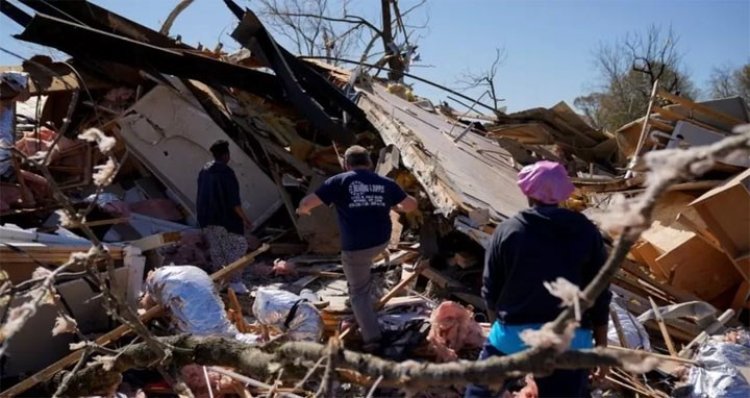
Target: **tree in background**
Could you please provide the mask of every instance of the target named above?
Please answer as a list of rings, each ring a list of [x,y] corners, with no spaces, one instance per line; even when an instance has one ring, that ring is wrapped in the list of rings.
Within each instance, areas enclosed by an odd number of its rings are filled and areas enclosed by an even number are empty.
[[[361,16],[350,13],[352,6],[350,0],[259,0],[259,13],[274,32],[286,38],[294,46],[293,51],[302,56],[319,57],[332,64],[337,65],[344,59],[390,67],[389,80],[400,81],[416,54],[418,36],[413,38],[415,31],[426,28],[426,21],[421,25],[410,24],[407,19],[416,11],[422,9],[427,0],[412,1],[402,12],[399,0],[381,0],[380,15],[379,22],[377,16]],[[382,43],[382,51],[370,54],[378,40]]]
[[[646,111],[654,82],[658,80],[661,87],[673,93],[690,98],[697,97],[697,90],[682,67],[682,55],[678,50],[678,37],[671,28],[665,31],[655,25],[651,25],[644,33],[632,33],[613,44],[600,46],[595,55],[596,68],[600,75],[600,89],[575,99],[574,105],[582,111],[594,127],[606,130],[613,131],[625,124],[644,115]]]
[[[496,48],[496,55],[494,60],[488,68],[477,72],[468,71],[464,72],[457,82],[459,90],[469,90],[477,88],[485,88],[481,96],[488,95],[496,112],[500,111],[499,104],[504,100],[498,97],[497,88],[497,74],[499,66],[503,64],[507,57],[506,48]],[[482,98],[480,96],[478,100]]]
[[[750,105],[750,64],[746,64],[734,70],[727,66],[718,68],[714,68],[709,81],[709,93],[712,98],[723,98],[737,96],[742,97]]]

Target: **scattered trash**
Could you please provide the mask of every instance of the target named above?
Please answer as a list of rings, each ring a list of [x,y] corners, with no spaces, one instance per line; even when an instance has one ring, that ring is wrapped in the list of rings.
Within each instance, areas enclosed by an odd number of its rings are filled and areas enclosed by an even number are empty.
[[[206,272],[194,266],[183,265],[181,266],[164,266],[150,273],[146,279],[146,291],[155,304],[159,304],[168,309],[173,327],[180,333],[188,333],[196,335],[218,335],[231,336],[248,343],[256,343],[258,335],[241,334],[227,319],[223,303],[217,293],[213,282]]]
[[[321,316],[317,309],[307,300],[287,291],[263,288],[259,288],[255,293],[256,297],[252,307],[253,313],[259,323],[280,328],[291,341],[318,341],[322,335],[323,325]]]

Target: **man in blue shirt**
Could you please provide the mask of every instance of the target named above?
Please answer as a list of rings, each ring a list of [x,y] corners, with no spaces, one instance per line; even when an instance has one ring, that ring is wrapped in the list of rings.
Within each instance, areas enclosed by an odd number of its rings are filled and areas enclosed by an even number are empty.
[[[583,290],[600,270],[606,259],[606,253],[599,230],[583,215],[557,206],[567,199],[574,189],[564,167],[558,163],[543,161],[523,168],[519,174],[518,185],[529,201],[530,207],[500,224],[495,231],[486,253],[482,292],[488,311],[498,319],[493,323],[489,337],[480,355],[480,360],[495,356],[515,354],[527,348],[518,335],[525,329],[540,329],[543,324],[554,320],[561,311],[560,300],[544,288],[544,282],[552,282],[559,278],[565,278]],[[592,348],[594,344],[606,347],[610,294],[607,289],[596,300],[592,307],[584,313],[571,343],[571,349]],[[552,375],[536,380],[540,397],[588,397],[588,372],[584,370],[557,370]],[[483,386],[472,385],[467,388],[465,397],[484,397],[497,396]]]
[[[365,350],[371,352],[379,349],[381,334],[370,294],[371,288],[371,280],[370,269],[376,256],[385,250],[390,239],[392,226],[389,212],[392,208],[404,212],[411,212],[417,208],[417,201],[407,194],[391,179],[378,175],[371,170],[372,164],[368,151],[360,146],[352,146],[345,153],[345,172],[328,178],[316,192],[302,199],[296,213],[307,216],[312,209],[322,204],[335,206],[337,212],[342,244],[342,257],[343,269],[348,282],[351,305],[362,334]]]
[[[252,224],[242,208],[238,181],[234,172],[227,164],[230,160],[229,143],[223,140],[219,140],[210,147],[214,160],[207,163],[199,173],[196,205],[198,221],[208,242],[212,265],[214,272],[235,261],[241,257],[247,252],[248,244],[244,234],[246,228],[252,228]],[[249,292],[246,286],[242,283],[241,272],[237,272],[231,276],[229,285],[236,293],[245,294]]]

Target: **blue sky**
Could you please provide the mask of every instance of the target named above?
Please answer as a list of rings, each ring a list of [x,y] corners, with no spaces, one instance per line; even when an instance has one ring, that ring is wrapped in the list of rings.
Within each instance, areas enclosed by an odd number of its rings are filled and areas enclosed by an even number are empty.
[[[459,76],[466,71],[483,69],[494,60],[496,47],[504,47],[508,56],[498,72],[498,90],[510,112],[538,106],[550,106],[561,100],[569,102],[596,87],[598,77],[593,61],[593,52],[601,44],[612,43],[630,32],[643,32],[652,24],[671,26],[680,38],[679,49],[684,55],[683,64],[698,87],[705,87],[713,67],[726,65],[734,67],[750,62],[750,0],[722,1],[673,0],[661,1],[630,0],[626,1],[591,0],[539,1],[463,0],[429,0],[426,11],[429,15],[429,28],[421,32],[420,45],[421,62],[432,67],[414,67],[412,73],[448,86],[455,86]],[[219,39],[230,49],[238,48],[228,35],[236,22],[221,0],[197,0],[179,18],[171,30],[175,34],[181,34],[185,42],[192,44],[200,42],[212,48]],[[138,22],[157,29],[177,2],[173,0],[94,0],[99,4]],[[50,53],[46,49],[12,39],[10,35],[20,32],[20,28],[4,16],[0,16],[0,46],[28,57],[36,53]],[[352,13],[371,15],[377,10],[379,0],[353,0]],[[445,93],[424,85],[416,85],[417,94],[436,100],[445,99]],[[0,52],[0,65],[17,64],[18,60]],[[244,5],[253,6],[253,1],[238,1]],[[415,22],[422,22],[424,15],[417,15]]]

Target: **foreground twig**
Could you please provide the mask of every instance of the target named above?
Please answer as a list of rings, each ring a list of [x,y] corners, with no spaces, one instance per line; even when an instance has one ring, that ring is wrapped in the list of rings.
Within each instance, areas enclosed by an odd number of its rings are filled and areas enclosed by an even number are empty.
[[[399,363],[352,351],[338,350],[336,368],[352,370],[374,378],[382,376],[381,385],[414,389],[455,385],[463,385],[469,382],[488,384],[495,384],[505,378],[544,370],[545,361],[530,361],[527,356],[519,355],[496,357],[481,361],[465,361],[441,364],[407,361]],[[315,343],[286,343],[272,353],[265,352],[259,348],[228,338],[183,335],[157,338],[161,343],[177,348],[167,362],[172,366],[180,366],[192,363],[205,366],[224,366],[234,368],[238,373],[251,375],[258,379],[264,379],[285,367],[299,367],[302,361],[316,361],[331,354],[331,349],[327,346]],[[118,382],[120,374],[129,369],[150,367],[158,357],[142,342],[126,348],[108,363],[92,363],[71,377],[65,396],[90,395],[108,391],[112,384]],[[593,368],[599,366],[620,366],[636,372],[645,360],[649,366],[658,361],[648,353],[634,352],[624,352],[608,349],[592,349],[594,350],[568,351],[560,354],[556,361],[556,368],[561,369]]]
[[[609,217],[601,221],[607,229],[621,230],[620,236],[603,268],[583,291],[581,304],[583,310],[588,309],[606,288],[640,235],[650,225],[652,212],[658,198],[672,185],[683,180],[691,179],[708,171],[717,159],[739,150],[747,151],[750,147],[750,124],[735,128],[737,134],[711,145],[691,148],[686,150],[675,149],[650,152],[644,156],[645,166],[651,171],[647,179],[648,187],[644,193],[628,202],[621,202],[618,209],[608,209]],[[563,334],[567,323],[574,317],[574,308],[566,307],[552,325],[556,333]]]

